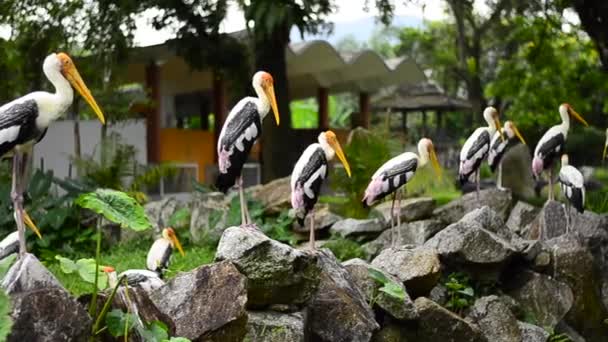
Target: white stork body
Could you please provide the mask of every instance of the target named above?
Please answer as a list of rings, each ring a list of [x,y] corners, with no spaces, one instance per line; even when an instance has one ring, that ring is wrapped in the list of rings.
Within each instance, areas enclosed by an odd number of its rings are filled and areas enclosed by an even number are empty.
[[[0,243],[0,259],[2,259],[9,255],[18,251],[19,244],[19,240],[18,231],[14,231],[6,236]]]
[[[483,161],[488,155],[490,147],[491,138],[497,130],[502,134],[500,127],[500,123],[498,119],[498,113],[494,107],[487,107],[484,111],[483,115],[488,125],[487,127],[481,127],[476,129],[473,133],[466,141],[461,150],[460,157],[459,174],[459,178],[461,185],[473,180],[471,179],[475,174],[475,179],[477,186],[477,196],[479,196],[479,169]]]
[[[373,175],[362,200],[364,206],[370,206],[390,194],[394,194],[391,211],[391,225],[394,226],[394,206],[396,199],[399,213],[397,216],[397,226],[400,226],[400,198],[399,189],[413,178],[418,168],[426,165],[430,160],[439,175],[440,169],[432,141],[426,138],[422,138],[418,144],[418,155],[411,152],[405,152],[391,159],[381,166]],[[394,233],[392,236],[392,245],[394,246],[395,242]]]
[[[106,122],[101,111],[80,76],[70,57],[63,53],[57,54],[53,53],[45,58],[43,66],[43,72],[55,88],[55,93],[39,91],[25,95],[0,107],[0,157],[13,153],[13,167],[11,196],[15,212],[20,244],[20,256],[26,252],[24,229],[24,218],[26,214],[23,208],[23,194],[26,185],[25,176],[27,169],[28,153],[30,153],[33,145],[44,137],[49,125],[63,114],[71,104],[73,100],[72,85],[77,89],[97,114],[101,122]]]
[[[139,269],[133,269],[122,272],[118,276],[118,280],[124,276],[126,277],[127,283],[128,285],[133,287],[138,286],[148,293],[158,288],[163,286],[165,283],[161,278],[158,273],[149,270]]]
[[[497,187],[502,189],[502,158],[511,147],[517,144],[517,138],[525,145],[525,141],[512,121],[506,121],[502,131],[503,136],[506,136],[506,140],[501,138],[501,132],[497,131],[494,134],[490,144],[490,149],[488,155],[488,163],[492,172],[495,172],[498,168]]]
[[[320,134],[318,138],[318,143],[314,143],[308,146],[295,164],[291,177],[291,202],[298,222],[303,226],[307,214],[312,211],[318,199],[323,181],[327,177],[328,167],[328,163],[337,155],[344,165],[347,173],[350,177],[350,169],[335,135],[332,131],[327,131]],[[314,250],[314,217],[311,218],[310,235],[310,245]]]
[[[174,248],[177,248],[180,254],[184,255],[184,253],[180,243],[175,234],[175,231],[171,228],[164,228],[161,237],[154,241],[147,255],[146,264],[147,269],[157,273],[162,277],[162,273],[169,267],[172,254]]]
[[[261,71],[254,75],[252,85],[258,97],[245,97],[237,103],[230,112],[224,124],[220,133],[217,146],[219,174],[215,185],[221,192],[227,192],[238,180],[238,184],[241,201],[241,213],[243,225],[251,223],[243,194],[241,174],[243,166],[247,159],[254,144],[261,133],[263,120],[272,108],[278,126],[279,118],[274,91],[272,77],[268,73]]]
[[[584,178],[581,172],[573,166],[569,165],[568,156],[564,154],[562,157],[562,165],[559,173],[558,180],[563,195],[567,200],[579,213],[583,213],[585,201],[585,194]],[[568,222],[568,230],[571,224],[571,218],[569,205],[567,206]]]
[[[570,105],[566,104],[562,104],[559,108],[560,116],[562,120],[561,124],[552,127],[542,136],[537,145],[534,152],[534,156],[532,164],[532,170],[535,176],[539,177],[544,170],[550,169],[549,180],[549,200],[553,200],[553,172],[552,168],[554,160],[560,156],[564,152],[565,144],[567,139],[570,126],[570,115],[572,115],[586,125],[588,125],[581,116],[572,109]]]

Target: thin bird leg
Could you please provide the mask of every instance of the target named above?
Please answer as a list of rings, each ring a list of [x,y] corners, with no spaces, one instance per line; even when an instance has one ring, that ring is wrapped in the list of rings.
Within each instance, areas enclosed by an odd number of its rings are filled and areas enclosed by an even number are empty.
[[[497,186],[497,188],[502,190],[503,189],[502,182],[502,162],[503,161],[499,162],[498,169]]]
[[[27,251],[25,241],[25,230],[22,211],[23,194],[19,192],[20,184],[20,179],[21,160],[22,156],[20,152],[16,151],[14,152],[13,161],[12,181],[11,198],[13,203],[15,214],[15,219],[18,230],[19,242],[19,253],[21,257],[24,256]]]
[[[552,200],[554,200],[553,187],[553,170],[552,166],[549,170],[549,181],[548,179],[549,187],[548,194],[549,198],[547,199]]]
[[[242,180],[242,176],[238,176],[240,177],[237,179],[237,183],[239,194],[240,199],[241,219],[242,221],[241,226],[245,226],[247,224],[247,220],[245,214],[245,203],[243,189]]]
[[[400,246],[401,242],[401,236],[400,232],[401,222],[401,194],[402,196],[400,189],[398,189],[396,194],[397,198],[397,215],[396,213],[397,221],[397,228],[396,226],[397,234],[397,242]]]
[[[309,243],[309,247],[311,250],[315,250],[315,233],[314,212],[314,208],[312,208],[310,214],[310,228]]]
[[[394,217],[395,215],[394,210],[396,197],[396,193],[393,193],[393,197],[392,202],[390,214],[391,218],[391,247],[395,247],[395,236],[394,227],[395,229],[394,222]]]
[[[479,202],[480,192],[480,169],[478,168],[476,172],[476,198],[477,202]]]

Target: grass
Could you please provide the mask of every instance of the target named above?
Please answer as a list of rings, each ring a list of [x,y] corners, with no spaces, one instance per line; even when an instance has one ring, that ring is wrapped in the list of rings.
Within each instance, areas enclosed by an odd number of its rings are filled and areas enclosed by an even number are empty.
[[[131,241],[127,244],[120,244],[106,251],[102,251],[101,259],[103,265],[109,265],[114,267],[118,273],[130,269],[145,269],[146,263],[146,257],[152,241],[146,240]],[[209,246],[189,245],[184,245],[184,249],[186,253],[185,257],[174,251],[170,266],[165,275],[166,279],[170,279],[179,273],[189,271],[201,265],[208,264],[213,261],[215,254],[215,249]],[[92,284],[85,282],[76,274],[65,274],[61,270],[58,262],[54,262],[47,265],[48,269],[54,274],[67,290],[77,296],[91,292]],[[91,256],[81,256],[84,257],[93,257]]]
[[[407,197],[422,197],[420,196],[432,197],[436,201],[438,206],[445,204],[461,196],[462,194],[452,181],[456,176],[450,171],[444,170],[441,177],[437,176],[429,164],[428,166],[418,169],[414,177],[405,185]]]

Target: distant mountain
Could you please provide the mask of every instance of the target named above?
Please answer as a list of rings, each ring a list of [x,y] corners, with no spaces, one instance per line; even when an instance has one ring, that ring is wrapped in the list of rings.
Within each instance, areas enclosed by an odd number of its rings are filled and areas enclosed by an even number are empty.
[[[377,23],[375,17],[371,16],[369,17],[349,21],[334,23],[334,27],[333,32],[329,36],[325,35],[306,35],[304,40],[322,39],[326,40],[333,44],[339,41],[343,38],[349,35],[352,35],[360,41],[368,41],[368,40],[372,33],[377,27],[381,27],[382,23]],[[395,16],[392,23],[393,26],[402,27],[421,27],[423,22],[421,17],[409,16]],[[299,31],[296,28],[292,29],[290,37],[292,42],[297,42],[302,41]]]

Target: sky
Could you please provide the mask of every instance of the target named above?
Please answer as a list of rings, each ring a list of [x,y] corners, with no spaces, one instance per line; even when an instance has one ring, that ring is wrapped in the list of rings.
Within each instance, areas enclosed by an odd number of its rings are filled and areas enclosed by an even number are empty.
[[[417,2],[424,3],[424,6],[419,4],[403,4],[403,1],[398,0],[395,10],[395,15],[401,15],[419,17],[428,20],[436,20],[445,19],[447,16],[445,12],[444,0],[422,0]],[[336,23],[352,21],[359,19],[377,15],[377,11],[373,5],[374,0],[370,0],[371,8],[367,13],[364,9],[365,0],[335,0],[338,10],[328,17],[328,21]],[[154,10],[149,10],[136,20],[137,28],[135,35],[135,44],[139,46],[144,46],[158,44],[173,37],[171,30],[166,30],[162,32],[158,32],[152,28],[149,22],[150,18],[159,13]],[[245,28],[245,22],[242,13],[236,4],[232,3],[228,11],[227,17],[222,24],[221,28],[223,32],[232,32],[241,30]]]

